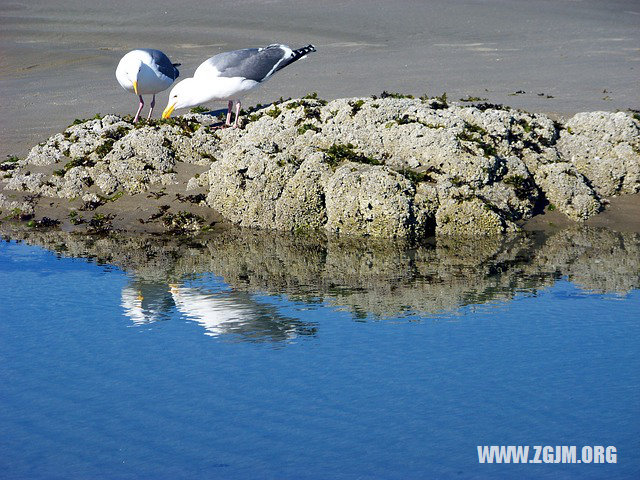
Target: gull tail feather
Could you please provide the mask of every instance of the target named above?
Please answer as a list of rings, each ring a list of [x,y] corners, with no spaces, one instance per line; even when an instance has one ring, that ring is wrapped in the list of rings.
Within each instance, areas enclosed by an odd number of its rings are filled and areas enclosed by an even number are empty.
[[[172,63],[172,66],[174,70],[174,75],[173,79],[175,80],[179,77],[180,73],[177,67],[182,65],[180,64],[182,63]]]

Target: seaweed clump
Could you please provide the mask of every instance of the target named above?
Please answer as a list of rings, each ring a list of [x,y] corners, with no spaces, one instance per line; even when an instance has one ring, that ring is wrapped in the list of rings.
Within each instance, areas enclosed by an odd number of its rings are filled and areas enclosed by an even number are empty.
[[[373,165],[381,165],[381,162],[376,159],[355,151],[355,146],[350,143],[345,144],[334,144],[326,149],[322,149],[326,156],[326,160],[329,165],[334,168],[344,161],[349,161]]]
[[[12,155],[7,155],[7,160],[3,161],[5,162],[0,163],[0,172],[8,172],[4,176],[4,178],[11,178],[11,171],[17,168],[19,159],[19,157]]]
[[[488,157],[497,155],[497,151],[494,145],[487,142],[485,138],[491,138],[488,132],[483,128],[477,125],[466,123],[463,131],[457,134],[457,138],[462,141],[471,142],[475,143],[483,152],[484,156]],[[474,152],[465,147],[466,152],[474,154]]]
[[[176,214],[170,213],[165,214],[162,220],[164,225],[170,232],[177,233],[184,233],[201,231],[205,231],[209,229],[204,218],[196,214],[185,211],[180,211]]]

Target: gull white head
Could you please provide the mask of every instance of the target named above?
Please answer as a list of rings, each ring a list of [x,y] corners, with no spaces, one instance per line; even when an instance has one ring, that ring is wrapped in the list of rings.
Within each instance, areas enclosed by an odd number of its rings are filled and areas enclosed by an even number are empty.
[[[189,108],[211,100],[204,90],[200,88],[200,84],[197,79],[191,77],[183,80],[175,85],[170,92],[167,106],[162,114],[162,118],[165,119],[169,118],[175,109]]]
[[[127,91],[133,92],[137,95],[139,94],[138,85],[138,79],[143,66],[143,61],[135,50],[125,55],[120,61],[116,70],[116,77],[120,85]]]

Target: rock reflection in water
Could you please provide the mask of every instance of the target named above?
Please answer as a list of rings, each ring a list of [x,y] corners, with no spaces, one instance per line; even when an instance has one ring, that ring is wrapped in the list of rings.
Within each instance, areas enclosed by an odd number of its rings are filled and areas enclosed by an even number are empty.
[[[100,262],[118,266],[131,275],[131,283],[122,291],[122,306],[134,325],[168,319],[168,313],[177,310],[183,316],[200,324],[209,335],[233,334],[248,340],[284,340],[300,335],[314,335],[316,326],[280,314],[277,307],[259,300],[261,293],[287,296],[290,300],[308,303],[322,302],[351,312],[356,317],[400,317],[408,315],[431,315],[453,312],[465,305],[509,300],[521,292],[534,294],[564,276],[587,292],[624,294],[640,287],[640,235],[585,227],[562,230],[556,233],[477,239],[472,242],[440,238],[435,245],[412,246],[387,241],[355,239],[333,239],[233,230],[196,238],[119,235],[92,237],[55,231],[21,231],[2,226],[5,237],[46,247],[63,255],[95,258]],[[218,285],[210,286],[212,275],[221,279]]]

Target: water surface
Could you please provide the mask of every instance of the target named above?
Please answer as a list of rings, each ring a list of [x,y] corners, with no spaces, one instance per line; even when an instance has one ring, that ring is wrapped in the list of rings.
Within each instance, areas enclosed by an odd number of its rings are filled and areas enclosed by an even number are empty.
[[[639,382],[640,240],[637,235],[576,228],[545,237],[518,237],[465,244],[451,241],[411,248],[400,244],[231,233],[196,239],[117,236],[96,238],[55,232],[11,232],[13,240],[0,243],[0,467],[4,478],[487,478],[637,478],[639,464]],[[608,465],[478,465],[476,445],[616,445],[619,463]]]

